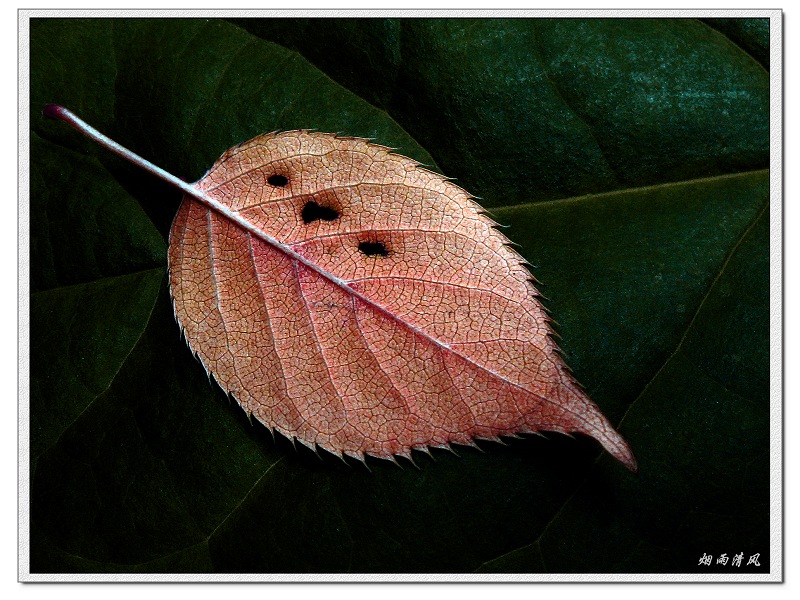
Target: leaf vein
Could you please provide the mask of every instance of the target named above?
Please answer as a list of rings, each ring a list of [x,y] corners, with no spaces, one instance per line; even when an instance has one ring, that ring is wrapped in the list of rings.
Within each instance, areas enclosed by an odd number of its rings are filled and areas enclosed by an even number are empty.
[[[618,429],[633,408],[645,394],[669,363],[677,354],[682,348],[684,342],[688,336],[702,310],[716,285],[726,270],[729,264],[741,245],[768,209],[769,205],[769,199],[756,216],[747,227],[736,242],[724,260],[719,271],[705,293],[693,315],[675,349],[656,372],[644,387],[640,393],[631,403],[622,418],[618,424]]]

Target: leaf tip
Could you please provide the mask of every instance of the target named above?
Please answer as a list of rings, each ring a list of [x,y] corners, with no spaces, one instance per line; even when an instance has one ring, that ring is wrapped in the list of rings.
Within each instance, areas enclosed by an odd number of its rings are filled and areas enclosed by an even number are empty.
[[[614,457],[633,473],[638,472],[638,464],[630,446],[624,438],[612,428],[611,430],[600,435],[590,434],[597,439],[610,455]]]

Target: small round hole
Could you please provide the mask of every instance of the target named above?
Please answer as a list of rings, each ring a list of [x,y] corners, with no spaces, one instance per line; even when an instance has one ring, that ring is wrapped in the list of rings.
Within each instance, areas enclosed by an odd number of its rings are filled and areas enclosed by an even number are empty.
[[[272,174],[267,180],[268,184],[278,187],[285,187],[288,183],[288,178],[282,175],[278,174]]]
[[[363,241],[359,243],[358,249],[367,256],[379,256],[383,257],[388,256],[388,251],[385,246],[382,242],[371,242]]]

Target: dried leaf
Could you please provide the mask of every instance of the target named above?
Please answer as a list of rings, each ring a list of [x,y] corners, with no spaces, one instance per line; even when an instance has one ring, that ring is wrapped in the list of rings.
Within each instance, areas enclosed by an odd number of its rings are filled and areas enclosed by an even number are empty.
[[[189,345],[219,384],[264,425],[313,448],[317,445],[339,456],[410,457],[412,451],[538,431],[579,432],[592,436],[630,469],[637,469],[630,448],[570,375],[552,338],[548,318],[521,258],[464,189],[389,149],[363,140],[307,131],[292,131],[260,136],[226,152],[196,185],[178,182],[163,172],[157,173],[187,192],[171,228],[169,250],[170,283],[176,316]],[[49,113],[81,129],[78,118],[53,108]],[[129,152],[109,144],[116,153]]]

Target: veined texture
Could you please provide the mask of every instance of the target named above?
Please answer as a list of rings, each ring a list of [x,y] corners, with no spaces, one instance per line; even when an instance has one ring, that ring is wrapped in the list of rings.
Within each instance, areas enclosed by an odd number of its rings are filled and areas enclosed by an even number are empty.
[[[260,136],[226,152],[194,187],[228,207],[252,227],[247,229],[186,195],[171,228],[169,251],[170,281],[175,313],[190,346],[221,386],[263,424],[311,447],[317,445],[341,456],[410,456],[411,450],[540,431],[579,432],[592,436],[632,470],[636,464],[629,447],[571,377],[550,334],[549,321],[521,259],[465,190],[411,160],[365,140],[302,130]]]

